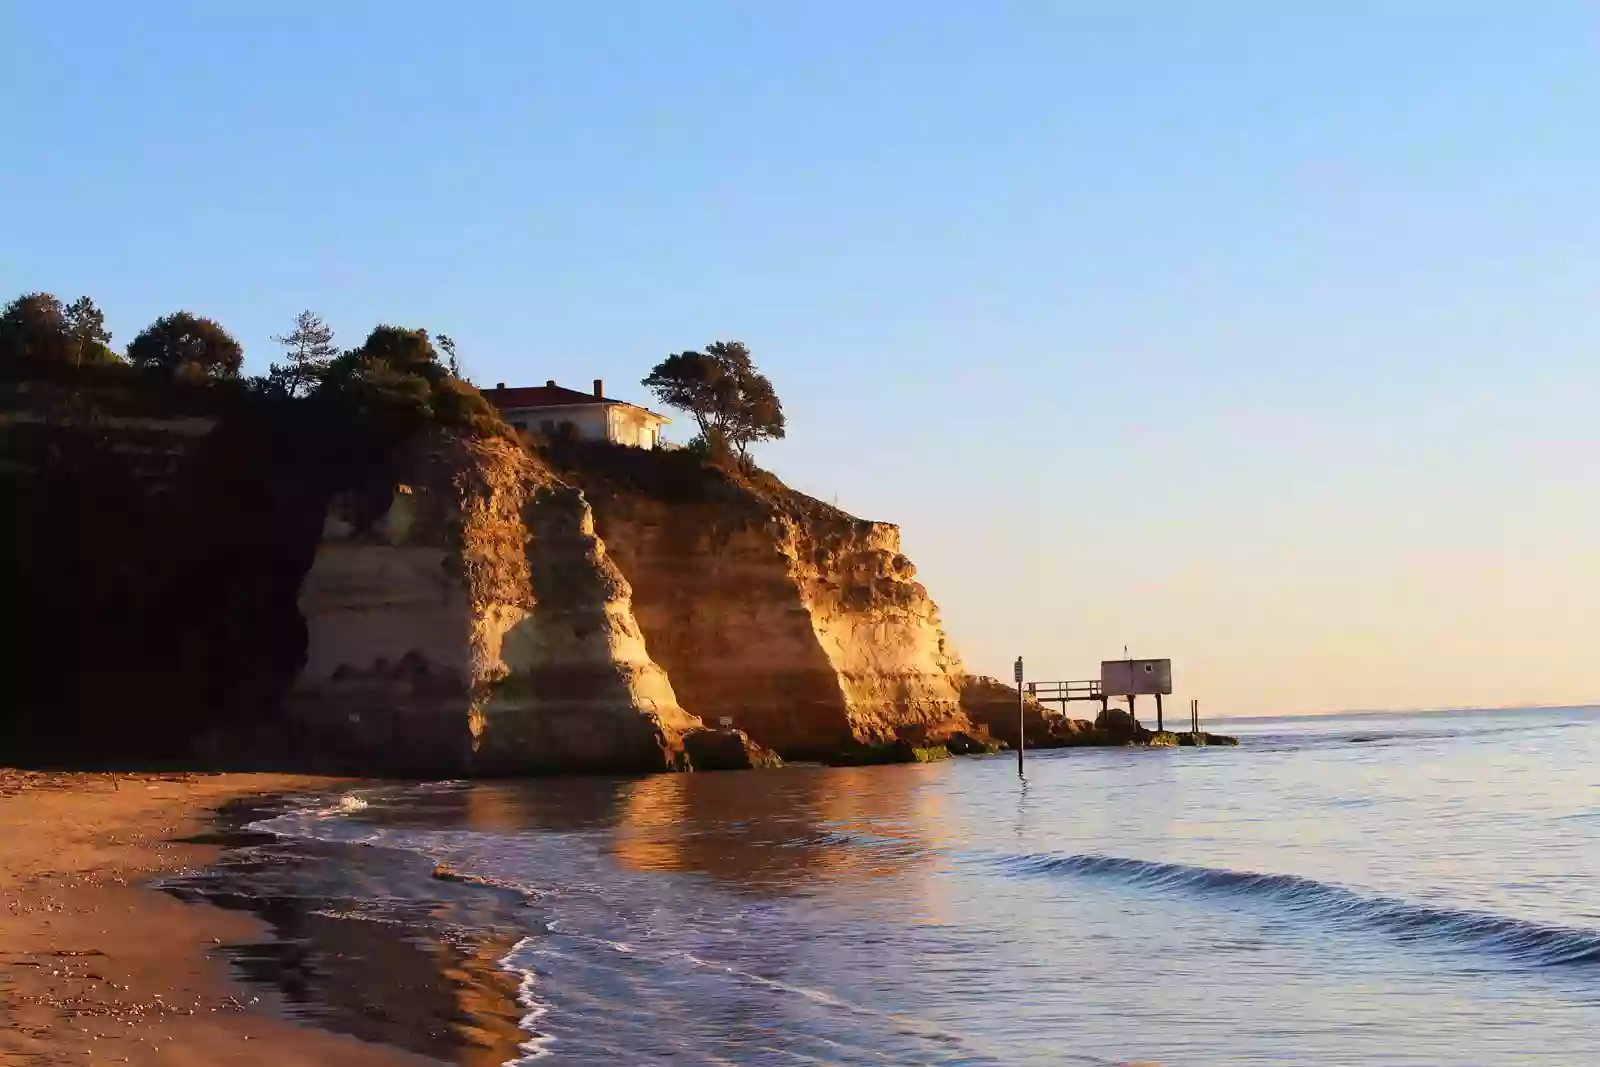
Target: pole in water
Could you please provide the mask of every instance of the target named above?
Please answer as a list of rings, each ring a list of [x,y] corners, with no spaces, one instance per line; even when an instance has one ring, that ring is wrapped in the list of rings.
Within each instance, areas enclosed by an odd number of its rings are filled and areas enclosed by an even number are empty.
[[[1024,672],[1023,658],[1019,656],[1016,660],[1014,666],[1014,677],[1018,693],[1019,723],[1019,733],[1017,750],[1018,754],[1018,769],[1019,777],[1023,777],[1023,770],[1025,746],[1025,699],[1023,686]]]

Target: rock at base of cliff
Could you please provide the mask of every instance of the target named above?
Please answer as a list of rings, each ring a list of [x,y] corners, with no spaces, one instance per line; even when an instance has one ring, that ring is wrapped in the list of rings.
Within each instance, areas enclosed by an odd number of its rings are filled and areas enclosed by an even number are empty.
[[[964,675],[960,680],[960,706],[975,727],[1010,747],[1015,747],[1018,741],[1019,711],[1019,697],[1017,689],[990,677],[977,675]],[[1029,747],[1055,747],[1050,740],[1050,713],[1030,695],[1022,698],[1022,711],[1026,726],[1026,740]]]
[[[1094,722],[1094,727],[1112,738],[1114,743],[1144,743],[1150,733],[1129,712],[1119,709],[1110,709],[1101,713]]]
[[[1237,738],[1202,732],[1149,731],[1127,712],[1119,709],[1113,709],[1099,715],[1092,729],[1102,740],[1079,742],[1093,744],[1132,745],[1150,747],[1203,747],[1211,745],[1234,746],[1240,744]]]
[[[952,750],[943,743],[920,746],[903,739],[881,744],[852,746],[836,753],[825,762],[834,766],[860,766],[905,763],[918,763],[935,762],[952,756]]]
[[[782,768],[784,762],[776,753],[755,743],[742,731],[727,729],[704,729],[685,734],[682,741],[684,756],[690,769],[699,771],[762,769]]]
[[[1177,734],[1177,744],[1181,747],[1234,746],[1239,745],[1239,739],[1231,736],[1214,734],[1202,731],[1198,733],[1182,732]]]
[[[1001,743],[986,736],[986,732],[980,736],[958,730],[945,739],[945,747],[953,755],[991,754],[1000,752],[1002,748]]]

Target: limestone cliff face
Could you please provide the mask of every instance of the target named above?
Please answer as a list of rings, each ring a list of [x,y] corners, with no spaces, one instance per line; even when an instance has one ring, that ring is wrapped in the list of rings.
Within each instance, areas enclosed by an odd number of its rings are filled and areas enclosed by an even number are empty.
[[[859,520],[757,475],[745,478],[702,467],[691,456],[587,448],[561,458],[562,476],[582,487],[594,511],[598,531],[634,589],[634,612],[655,659],[666,669],[683,704],[709,723],[723,718],[787,758],[824,758],[852,745],[932,738],[971,728],[959,704],[960,663],[941,630],[938,612],[902,553],[896,526]]]
[[[521,450],[509,443],[439,439],[399,464],[400,478],[336,498],[298,600],[308,631],[307,661],[288,703],[303,746],[345,762],[428,772],[511,773],[553,769],[669,769],[679,764],[683,734],[703,725],[680,707],[668,677],[651,658],[630,609],[630,587],[608,558],[582,496]]]

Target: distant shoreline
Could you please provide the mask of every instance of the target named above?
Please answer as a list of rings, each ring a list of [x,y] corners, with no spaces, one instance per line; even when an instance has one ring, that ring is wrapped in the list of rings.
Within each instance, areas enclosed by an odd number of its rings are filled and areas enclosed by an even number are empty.
[[[1262,715],[1228,715],[1204,717],[1206,722],[1261,722],[1362,717],[1403,716],[1433,716],[1487,714],[1514,712],[1548,712],[1600,710],[1600,703],[1581,703],[1550,705],[1539,704],[1480,707],[1462,707],[1399,709],[1368,709],[1344,711]]]

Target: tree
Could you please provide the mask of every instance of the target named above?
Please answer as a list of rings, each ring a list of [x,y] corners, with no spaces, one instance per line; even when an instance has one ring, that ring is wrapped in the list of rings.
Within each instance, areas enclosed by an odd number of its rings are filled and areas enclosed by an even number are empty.
[[[118,357],[110,347],[112,335],[105,327],[104,315],[88,296],[81,296],[66,309],[65,321],[75,364],[97,364],[118,362]]]
[[[381,325],[374,328],[360,348],[353,350],[353,354],[362,362],[370,365],[381,361],[398,371],[411,373],[426,372],[426,368],[431,367],[443,370],[426,329],[409,329],[388,325]]]
[[[231,378],[237,376],[242,362],[242,348],[226,330],[213,320],[180,311],[158,319],[137,336],[127,349],[128,359],[135,365],[160,371],[169,377]]]
[[[40,292],[17,297],[0,312],[0,363],[13,367],[51,365],[79,366],[83,364],[115,362],[117,358],[108,347],[111,335],[105,328],[103,315],[89,297],[81,297],[68,307],[52,294]]]
[[[0,357],[8,367],[19,365],[67,362],[67,327],[65,310],[58,298],[51,294],[40,292],[21,296],[12,301],[0,315]]]
[[[457,378],[461,377],[456,343],[450,336],[441,333],[434,338],[438,348],[444,351],[447,357],[446,366],[451,376]]]
[[[667,356],[642,382],[664,404],[690,413],[695,419],[702,439],[713,449],[726,444],[744,461],[750,445],[757,441],[784,438],[787,426],[780,402],[769,379],[757,371],[747,347],[741,342],[714,342],[701,351],[687,351]]]
[[[272,340],[286,347],[288,363],[284,364],[272,363],[268,380],[281,385],[290,396],[302,396],[308,394],[314,385],[325,376],[337,352],[333,342],[334,332],[313,311],[305,310],[296,316],[294,330],[285,335],[273,335]]]

